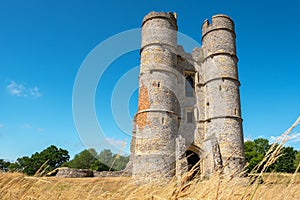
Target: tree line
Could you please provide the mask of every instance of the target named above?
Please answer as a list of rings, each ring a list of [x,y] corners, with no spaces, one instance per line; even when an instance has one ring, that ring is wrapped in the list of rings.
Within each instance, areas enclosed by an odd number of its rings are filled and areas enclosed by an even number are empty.
[[[19,158],[14,162],[10,162],[0,159],[0,170],[5,171],[16,172],[20,172],[24,173],[28,175],[34,175],[38,173],[44,174],[53,170],[59,167],[65,167],[81,169],[89,169],[99,171],[118,171],[124,169],[126,165],[129,160],[129,156],[125,156],[112,153],[111,150],[106,149],[101,151],[98,155],[95,149],[88,149],[82,151],[78,154],[71,160],[70,159],[69,153],[66,149],[58,148],[54,145],[52,145],[42,151],[34,153],[30,157],[26,156]]]
[[[281,151],[278,156],[278,157],[273,164],[268,167],[266,171],[269,172],[277,172],[294,173],[298,166],[300,161],[300,151],[295,150],[293,147],[287,146],[286,147],[282,147]],[[263,161],[263,159],[272,146],[267,139],[259,138],[252,141],[246,141],[244,145],[245,151],[245,157],[247,164],[247,168],[250,173],[259,163]],[[262,169],[256,169],[259,173]],[[275,144],[275,148],[277,145],[279,144]]]
[[[10,162],[0,159],[0,171],[22,172],[28,175],[33,175],[37,173],[45,173],[59,167],[65,167],[81,169],[89,169],[99,171],[118,171],[124,169],[129,160],[129,156],[114,154],[111,150],[105,149],[98,153],[97,153],[95,149],[87,149],[82,151],[71,160],[68,151],[64,149],[58,148],[53,144],[44,150],[35,153],[30,156],[26,156],[19,158],[14,162]],[[263,159],[270,148],[271,145],[267,139],[260,138],[252,141],[245,141],[245,157],[248,171],[251,172]],[[300,161],[300,151],[295,150],[293,147],[288,146],[282,148],[280,155],[272,165],[268,167],[267,172],[279,172],[294,173]],[[257,169],[258,172],[261,169]]]

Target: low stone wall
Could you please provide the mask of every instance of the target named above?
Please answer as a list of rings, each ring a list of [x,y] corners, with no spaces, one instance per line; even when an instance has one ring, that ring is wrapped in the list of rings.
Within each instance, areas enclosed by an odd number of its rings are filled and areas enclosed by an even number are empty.
[[[131,176],[131,174],[127,172],[123,171],[104,171],[100,172],[96,171],[93,171],[94,175],[94,177],[127,177]]]
[[[56,175],[57,177],[72,178],[76,178],[89,177],[93,177],[93,171],[86,169],[76,169],[64,168],[60,168],[57,173]]]
[[[129,172],[125,171],[101,171],[103,172],[94,171],[87,169],[76,169],[64,167],[60,167],[62,168],[58,168],[48,173],[46,176],[53,176],[67,178],[74,178],[93,177],[128,177],[132,175]]]
[[[92,170],[84,169],[75,169],[64,167],[60,168],[58,168],[54,170],[53,171],[48,173],[47,176],[53,176],[67,178],[75,178],[90,177],[94,177],[93,172]]]

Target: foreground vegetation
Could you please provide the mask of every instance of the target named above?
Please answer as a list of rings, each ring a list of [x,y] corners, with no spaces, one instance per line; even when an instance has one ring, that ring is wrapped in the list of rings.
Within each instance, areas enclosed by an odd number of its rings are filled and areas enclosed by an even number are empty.
[[[117,154],[112,153],[111,150],[103,149],[99,154],[93,149],[84,150],[78,154],[71,160],[69,161],[70,157],[68,151],[64,149],[58,148],[54,145],[51,145],[43,151],[34,153],[30,157],[26,156],[19,158],[14,162],[10,163],[0,158],[0,171],[11,172],[19,172],[24,173],[28,175],[37,175],[41,176],[59,167],[65,167],[81,169],[88,169],[98,171],[118,171],[124,169],[129,160],[129,156],[125,156]]]
[[[0,171],[21,172],[30,175],[43,175],[59,167],[65,167],[81,169],[87,169],[99,171],[118,171],[124,169],[129,160],[129,156],[126,156],[112,153],[111,150],[104,149],[98,154],[95,149],[88,149],[84,150],[78,154],[71,160],[68,151],[64,149],[58,148],[54,145],[52,145],[40,152],[36,152],[30,156],[26,156],[19,158],[13,163],[8,162],[0,158]],[[296,151],[293,147],[287,146],[283,146],[288,139],[290,132],[288,131],[280,137],[271,145],[267,139],[259,138],[252,141],[245,141],[245,157],[247,165],[246,170],[250,172],[254,171],[258,172],[262,171],[269,172],[277,172],[294,173],[300,162],[300,151]],[[265,156],[276,150],[277,158],[266,168],[264,168],[266,161]],[[294,125],[290,128],[294,128],[298,124],[299,118]]]
[[[291,199],[300,199],[300,174],[298,173],[300,166],[300,162],[296,167],[293,160],[294,173],[268,173],[271,169],[273,172],[280,160],[284,155],[283,153],[293,151],[288,150],[283,146],[288,139],[293,128],[298,125],[300,121],[300,116],[295,123],[273,144],[268,146],[265,150],[265,155],[257,165],[253,167],[250,173],[246,169],[249,165],[245,167],[246,172],[234,177],[229,176],[225,177],[222,174],[222,169],[218,171],[208,180],[204,180],[199,176],[194,177],[191,181],[190,177],[193,171],[188,172],[179,180],[174,179],[170,181],[164,180],[153,180],[140,184],[131,178],[126,177],[88,178],[76,178],[38,177],[26,176],[20,173],[0,173],[0,199],[99,199],[171,199],[175,200],[180,199],[239,199],[243,200],[260,199],[270,199],[274,200]],[[254,149],[262,146],[258,145]],[[296,151],[294,157],[297,158]]]
[[[90,199],[180,199],[269,199],[275,200],[290,199],[300,199],[300,175],[284,174],[274,173],[262,175],[263,183],[247,184],[247,179],[238,179],[226,180],[216,176],[207,181],[201,181],[197,180],[181,185],[176,185],[176,180],[166,185],[162,186],[162,181],[158,184],[155,183],[139,186],[129,182],[130,178],[125,177],[111,178],[72,178],[42,177],[30,177],[20,173],[0,173],[0,199],[20,200],[31,199],[47,200]]]
[[[118,171],[124,169],[129,160],[129,156],[126,156],[112,153],[109,149],[105,149],[98,153],[93,149],[87,149],[82,151],[71,160],[67,150],[59,148],[53,145],[52,145],[42,151],[35,153],[29,157],[25,156],[17,159],[16,162],[10,163],[0,158],[0,170],[12,172],[21,172],[30,175],[34,175],[38,173],[42,175],[59,167],[65,167],[81,169],[88,169],[98,171]],[[245,157],[247,164],[247,169],[250,173],[262,161],[270,149],[280,146],[277,142],[271,145],[267,139],[259,138],[252,141],[245,141]],[[272,165],[268,166],[265,172],[278,172],[293,173],[296,169],[300,161],[300,151],[296,151],[293,147],[286,147],[281,145],[280,150],[280,155]],[[263,169],[261,167],[258,171]]]

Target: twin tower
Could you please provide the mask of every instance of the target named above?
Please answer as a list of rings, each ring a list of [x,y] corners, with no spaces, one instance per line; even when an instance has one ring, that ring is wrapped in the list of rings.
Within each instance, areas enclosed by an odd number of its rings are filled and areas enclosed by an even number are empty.
[[[192,53],[185,52],[182,46],[177,44],[177,18],[175,14],[162,12],[152,12],[144,17],[142,24],[142,43],[140,51],[140,64],[139,87],[138,109],[133,122],[133,135],[131,143],[131,153],[130,164],[133,176],[152,177],[167,177],[178,176],[191,169],[194,165],[199,164],[196,168],[201,175],[208,176],[218,170],[227,175],[233,175],[241,171],[245,165],[239,88],[240,84],[238,77],[235,34],[233,21],[226,15],[214,15],[210,23],[207,19],[202,26],[202,47],[194,49]]]

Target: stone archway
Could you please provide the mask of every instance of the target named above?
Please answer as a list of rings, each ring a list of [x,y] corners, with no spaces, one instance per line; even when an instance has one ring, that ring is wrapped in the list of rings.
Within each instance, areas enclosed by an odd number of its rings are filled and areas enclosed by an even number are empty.
[[[192,145],[186,150],[185,154],[187,161],[188,167],[188,171],[192,170],[192,169],[194,170],[193,175],[194,176],[199,173],[200,173],[200,165],[199,148],[193,145]]]
[[[190,150],[188,150],[185,152],[186,156],[188,165],[188,171],[189,171],[197,164],[199,164],[200,159],[198,155],[194,152]]]

